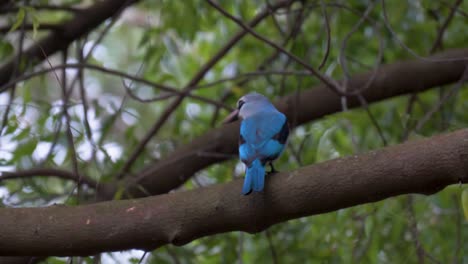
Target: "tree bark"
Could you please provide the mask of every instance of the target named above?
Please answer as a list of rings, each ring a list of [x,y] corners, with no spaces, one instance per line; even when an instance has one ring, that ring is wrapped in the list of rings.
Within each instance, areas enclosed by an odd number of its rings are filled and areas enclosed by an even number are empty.
[[[91,255],[99,252],[123,250],[134,248],[149,250],[171,243],[180,246],[200,237],[232,231],[259,232],[274,224],[305,216],[324,213],[360,204],[378,201],[393,196],[410,193],[432,194],[451,184],[468,182],[468,128],[447,134],[389,147],[364,154],[337,159],[269,176],[266,183],[265,191],[247,196],[241,195],[242,179],[189,191],[172,193],[153,197],[130,200],[113,201],[73,207],[57,206],[42,208],[0,208],[0,255]]]
[[[3,264],[33,264],[38,262],[44,259],[44,257],[41,257],[23,256],[21,257],[0,257],[0,263]]]
[[[164,159],[147,167],[140,172],[134,173],[137,177],[129,180],[128,191],[130,197],[140,197],[165,193],[181,185],[197,172],[211,165],[236,156],[239,127],[239,123],[233,123],[209,131],[205,134],[195,139],[190,143],[177,149]],[[374,81],[362,94],[369,104],[401,95],[424,91],[439,86],[457,82],[461,78],[466,66],[466,61],[461,60],[448,62],[432,62],[428,60],[418,59],[398,62],[382,66],[376,73]],[[286,114],[293,125],[300,125],[333,113],[341,111],[341,98],[324,85],[320,85],[301,92],[300,96],[293,94],[280,99],[277,104],[280,110]],[[348,83],[350,91],[363,88],[372,77],[374,73],[370,72],[352,77]],[[464,58],[468,57],[468,49],[461,49],[438,53],[429,59],[443,59]],[[348,98],[348,108],[354,108],[361,106],[356,95]],[[110,200],[113,191],[108,192]]]

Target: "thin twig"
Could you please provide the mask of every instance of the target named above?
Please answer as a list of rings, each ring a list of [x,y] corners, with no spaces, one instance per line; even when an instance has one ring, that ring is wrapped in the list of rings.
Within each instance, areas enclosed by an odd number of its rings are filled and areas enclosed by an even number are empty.
[[[55,124],[54,131],[55,133],[54,138],[52,142],[52,144],[48,151],[48,152],[45,156],[45,158],[41,161],[39,166],[44,166],[44,165],[50,158],[53,154],[55,148],[58,143],[60,136],[60,135],[62,128],[63,123],[62,122],[62,118],[58,118],[58,122],[56,123]]]
[[[265,0],[267,8],[270,13],[271,17],[273,21],[273,23],[279,33],[284,37],[285,37],[286,33],[281,27],[281,26],[276,18],[275,14],[276,10],[274,10],[271,8],[269,7],[273,6],[270,2],[270,0]]]
[[[344,75],[343,89],[346,91],[347,89],[348,83],[350,76],[345,55],[346,46],[348,41],[351,37],[360,27],[367,19],[370,13],[373,9],[375,5],[375,1],[371,1],[364,13],[357,22],[346,35],[343,40],[341,46],[339,56],[339,62],[342,69],[343,69]]]
[[[320,0],[320,3],[324,20],[325,27],[327,36],[326,48],[324,56],[321,62],[318,67],[318,70],[321,70],[325,65],[327,61],[329,55],[331,43],[331,34],[330,23],[328,15],[325,4],[324,4],[323,0]]]
[[[440,109],[447,100],[455,95],[459,90],[462,86],[462,84],[468,81],[468,65],[467,65],[459,81],[454,85],[452,89],[439,99],[438,103],[420,119],[415,127],[415,131],[420,131],[424,124],[429,121],[432,116]]]
[[[456,2],[454,5],[450,5],[451,11],[449,15],[445,21],[442,27],[439,29],[437,38],[430,50],[430,54],[433,54],[437,49],[437,47],[442,45],[442,38],[445,31],[452,19],[455,13],[458,9],[460,3]],[[418,96],[417,91],[411,94],[406,110],[406,115],[407,119],[405,123],[404,130],[402,136],[402,141],[406,141],[408,138],[412,129],[410,126],[410,118],[412,110]],[[435,113],[434,111],[438,111],[438,110],[441,105],[436,105],[432,111],[427,112],[425,116],[417,123],[421,128],[424,123],[428,121],[431,115]],[[442,96],[439,100],[439,104],[445,100]],[[452,96],[450,91],[447,95]]]
[[[56,177],[73,181],[78,182],[81,177],[81,184],[85,184],[93,188],[97,187],[98,183],[93,180],[89,177],[81,174],[78,176],[74,173],[70,171],[60,169],[52,168],[34,168],[12,172],[4,171],[0,171],[0,181],[12,179],[17,179],[33,177],[37,176],[41,176]]]
[[[459,9],[454,10],[459,14],[466,18],[468,18],[468,13],[463,10]],[[454,6],[447,1],[443,0],[440,1],[440,2],[445,5],[452,9],[455,9]]]
[[[278,257],[272,240],[270,231],[268,229],[266,230],[265,231],[265,235],[266,235],[269,247],[272,259],[272,262],[270,263],[277,264],[278,264]]]
[[[393,29],[389,22],[387,13],[385,5],[385,0],[381,0],[382,2],[382,7],[383,17],[384,23],[392,35],[392,37],[399,45],[413,56],[417,58],[425,61],[436,62],[446,62],[463,61],[468,60],[468,57],[448,58],[444,59],[432,58],[421,56],[414,51],[410,48],[399,38],[397,34]]]
[[[21,67],[23,56],[23,46],[25,35],[26,34],[24,29],[28,15],[26,11],[26,13],[21,24],[21,32],[19,37],[18,46],[18,54],[16,58],[15,63],[11,77],[11,79],[13,79],[17,77],[21,71],[20,67]],[[2,123],[0,129],[0,135],[2,135],[2,133],[8,122],[8,118],[11,108],[12,103],[14,99],[16,92],[16,84],[11,86],[11,89],[9,97],[9,101],[6,109],[3,115]]]
[[[270,75],[293,76],[310,76],[310,72],[306,71],[300,71],[280,70],[276,70],[274,69],[272,70],[253,71],[251,72],[241,73],[235,76],[226,78],[219,79],[215,81],[208,83],[198,85],[193,89],[198,89],[205,88],[218,85],[227,82],[231,81],[235,81],[239,79],[242,79],[252,77],[262,77]],[[244,80],[241,80],[242,84],[246,84]]]
[[[86,88],[85,90],[84,83],[84,72],[83,68],[78,68],[77,79],[78,77],[78,84],[82,103],[83,109],[83,120],[85,131],[85,133],[93,149],[92,154],[92,159],[94,160],[96,155],[96,151],[97,147],[95,142],[93,138],[93,135],[91,127],[89,123],[89,119],[88,115],[89,109]],[[77,51],[78,63],[84,63],[83,50],[83,48],[84,42],[82,46],[78,44],[79,48],[77,48]]]
[[[111,17],[111,21],[105,27],[94,42],[93,43],[88,52],[84,57],[82,62],[85,62],[90,58],[94,51],[102,41],[107,34],[110,30],[113,27],[120,17],[123,11],[126,8],[128,1]],[[78,77],[78,73],[73,80],[72,79],[71,83],[72,88],[75,84],[79,76]]]
[[[449,14],[441,27],[438,31],[438,33],[436,39],[431,48],[430,51],[431,55],[433,53],[442,46],[442,42],[443,36],[445,32],[452,20],[458,8],[463,1],[464,0],[456,0],[456,1],[451,7],[450,13]]]
[[[412,237],[412,239],[416,249],[416,254],[418,259],[418,263],[420,264],[424,264],[425,262],[425,255],[424,250],[419,239],[419,232],[417,228],[417,223],[415,218],[415,214],[413,204],[413,196],[408,194],[407,199],[407,209],[409,216],[408,223],[409,221],[409,227]]]
[[[28,74],[23,74],[22,76],[15,79],[6,84],[0,88],[0,93],[12,86],[14,84],[38,76],[42,75],[49,72],[53,72],[56,70],[67,68],[85,68],[89,70],[94,70],[139,82],[158,89],[178,95],[184,95],[193,99],[214,105],[219,106],[222,108],[228,107],[227,111],[228,110],[232,110],[232,108],[218,102],[218,101],[210,99],[200,96],[192,94],[187,94],[175,88],[168,86],[152,82],[145,79],[139,78],[126,73],[96,65],[84,63],[85,64],[75,63],[67,64],[52,66],[45,69],[36,71]]]
[[[408,101],[405,112],[404,117],[405,118],[404,121],[405,121],[403,129],[404,129],[402,135],[401,141],[404,142],[407,140],[408,140],[411,130],[410,125],[411,119],[410,117],[414,107],[416,100],[417,102],[418,94],[416,93],[412,93],[409,98]]]
[[[380,126],[370,110],[370,109],[367,102],[364,97],[360,94],[357,96],[360,103],[366,111],[372,123],[376,129],[380,138],[381,138],[383,146],[387,146],[387,141],[383,133],[383,131],[380,127]]]
[[[139,264],[143,263],[143,261],[146,256],[148,252],[149,251],[145,251],[144,253],[139,260],[138,264]]]
[[[320,73],[310,65],[298,57],[277,44],[262,36],[255,32],[250,26],[246,25],[243,21],[232,15],[225,10],[218,4],[211,0],[207,0],[207,2],[222,14],[234,22],[241,27],[246,31],[256,38],[262,41],[272,47],[278,50],[288,56],[308,70],[322,82],[327,85],[327,87],[331,88],[334,92],[340,95],[343,95],[343,93],[338,84],[338,83],[329,77]]]
[[[61,84],[62,92],[63,110],[63,114],[65,118],[66,128],[66,134],[69,150],[71,154],[72,167],[74,173],[78,179],[77,186],[76,184],[78,201],[79,201],[81,188],[81,179],[78,166],[78,158],[71,128],[71,118],[68,111],[68,103],[70,98],[71,92],[67,93],[67,81],[66,68],[62,68],[62,80]],[[68,56],[68,49],[63,50],[62,63],[66,64]],[[68,89],[73,90],[73,86]],[[48,63],[50,64],[49,60],[47,59]]]
[[[454,193],[452,196],[453,203],[455,206],[456,215],[455,219],[456,233],[456,237],[454,254],[452,263],[455,264],[462,263],[462,259],[461,258],[460,253],[462,246],[462,232],[463,232],[461,227],[462,225],[462,215],[461,211],[462,209],[462,205],[460,204],[458,196]]]

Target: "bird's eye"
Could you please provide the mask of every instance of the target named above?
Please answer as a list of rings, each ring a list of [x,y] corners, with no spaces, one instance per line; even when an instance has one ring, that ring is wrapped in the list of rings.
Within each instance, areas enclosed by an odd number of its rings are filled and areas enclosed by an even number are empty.
[[[245,102],[243,100],[239,100],[237,106],[238,109],[240,109]]]

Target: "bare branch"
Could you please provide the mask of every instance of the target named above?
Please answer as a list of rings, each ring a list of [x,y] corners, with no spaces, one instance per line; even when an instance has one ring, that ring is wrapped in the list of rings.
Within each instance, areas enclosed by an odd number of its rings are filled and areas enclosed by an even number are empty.
[[[423,127],[426,122],[430,120],[430,119],[443,105],[445,103],[449,100],[448,99],[455,95],[462,86],[464,83],[468,81],[468,63],[467,65],[462,76],[458,82],[444,95],[443,95],[437,103],[419,120],[415,127],[415,130],[418,131]]]
[[[52,168],[32,168],[34,169],[22,170],[13,172],[1,171],[0,174],[0,182],[4,180],[24,178],[40,176],[51,176],[74,181],[78,183],[81,177],[81,183],[89,186],[90,187],[94,188],[99,184],[85,175],[77,175],[73,172],[65,170]]]
[[[331,32],[329,19],[325,4],[324,4],[323,0],[320,0],[321,7],[323,16],[324,18],[324,22],[326,30],[327,36],[327,41],[326,50],[323,58],[321,62],[318,67],[318,70],[321,70],[326,63],[329,55],[331,43]]]
[[[451,6],[451,10],[448,16],[439,30],[435,41],[430,51],[431,55],[433,53],[442,46],[442,42],[443,36],[445,32],[453,18],[458,8],[463,1],[464,0],[456,0],[456,2]]]
[[[16,83],[38,76],[42,75],[49,72],[53,72],[56,70],[67,68],[85,68],[89,70],[94,70],[128,79],[134,81],[139,82],[163,91],[177,95],[185,95],[188,97],[210,104],[223,108],[227,108],[224,104],[220,104],[218,101],[210,99],[200,96],[192,94],[187,94],[181,91],[176,88],[165,85],[152,82],[148,80],[133,76],[129,74],[115,70],[92,64],[84,63],[72,63],[70,64],[62,64],[48,67],[48,68],[25,74],[11,81],[0,88],[0,92],[4,91]],[[228,110],[233,110],[229,106]]]
[[[386,10],[385,1],[386,0],[381,0],[382,4],[382,8],[383,16],[384,23],[392,35],[393,38],[399,45],[413,56],[419,59],[428,61],[437,62],[459,61],[464,61],[468,60],[468,56],[446,59],[442,59],[426,57],[422,56],[418,54],[405,44],[398,36],[398,35],[393,29],[388,19],[388,15]]]
[[[308,70],[322,82],[335,92],[339,94],[343,94],[343,93],[338,85],[334,80],[318,71],[298,57],[285,49],[279,45],[265,38],[254,31],[250,26],[246,24],[241,20],[237,18],[230,14],[215,2],[211,0],[207,0],[208,3],[225,16],[236,23],[246,31],[256,38],[264,42],[270,46],[276,49],[285,54],[289,57]]]

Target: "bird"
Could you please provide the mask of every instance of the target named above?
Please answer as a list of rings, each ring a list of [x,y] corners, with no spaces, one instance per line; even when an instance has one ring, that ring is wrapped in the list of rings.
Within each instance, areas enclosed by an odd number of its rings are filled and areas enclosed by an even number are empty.
[[[269,163],[271,170],[268,174],[277,172],[273,165],[273,161],[278,158],[285,148],[289,134],[289,127],[287,118],[284,114],[277,110],[273,104],[264,96],[259,93],[253,92],[245,95],[240,98],[237,103],[237,107],[224,121],[224,123],[232,122],[240,118],[241,120],[239,138],[239,155],[240,159],[246,166],[246,171],[242,191],[242,195],[249,195],[252,191],[260,192],[264,189],[265,175],[265,165]]]

